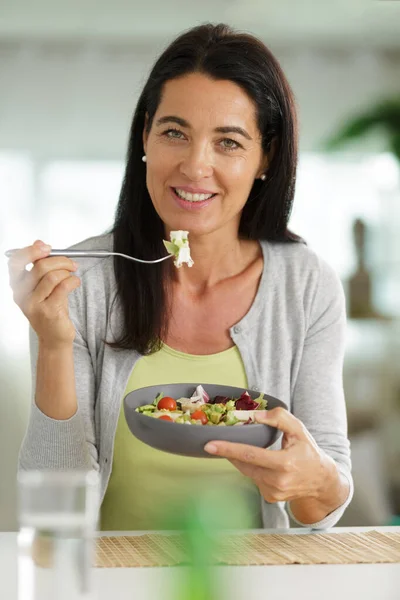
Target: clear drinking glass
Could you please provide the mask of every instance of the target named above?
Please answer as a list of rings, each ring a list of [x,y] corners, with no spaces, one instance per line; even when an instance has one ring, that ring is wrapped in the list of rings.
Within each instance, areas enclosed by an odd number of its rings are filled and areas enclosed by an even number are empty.
[[[18,551],[18,600],[94,600],[91,580],[91,568],[94,556],[94,535],[97,528],[99,508],[99,477],[95,471],[27,471],[18,474],[19,518]]]

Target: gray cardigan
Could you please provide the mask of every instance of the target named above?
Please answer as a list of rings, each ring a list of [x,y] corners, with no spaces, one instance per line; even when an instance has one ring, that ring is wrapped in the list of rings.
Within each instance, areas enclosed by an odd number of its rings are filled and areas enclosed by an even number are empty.
[[[350,494],[345,503],[319,523],[303,524],[315,528],[332,527],[340,518],[353,495],[349,442],[347,438],[347,422],[342,380],[345,327],[345,304],[342,286],[335,272],[303,243],[290,244],[262,242],[264,268],[258,291],[249,312],[229,332],[242,357],[250,389],[259,390],[283,400],[294,415],[302,421],[321,448],[334,459],[338,467],[350,482]],[[120,330],[122,319],[118,301],[113,304],[116,288],[112,258],[81,258],[78,272],[82,285],[70,295],[70,316],[75,326],[74,357],[78,411],[70,419],[61,421],[49,418],[38,409],[33,398],[28,426],[20,451],[19,469],[47,469],[93,468],[100,472],[103,499],[112,469],[114,439],[123,394],[131,372],[140,355],[134,351],[114,351],[101,340],[111,341]],[[288,515],[282,502],[270,504],[261,499],[264,528],[284,528],[289,526]],[[79,243],[74,248],[112,249],[112,235],[106,234]],[[36,366],[38,348],[36,334],[30,330],[32,377],[32,389],[35,390]],[[279,439],[272,448],[278,449],[282,446]]]

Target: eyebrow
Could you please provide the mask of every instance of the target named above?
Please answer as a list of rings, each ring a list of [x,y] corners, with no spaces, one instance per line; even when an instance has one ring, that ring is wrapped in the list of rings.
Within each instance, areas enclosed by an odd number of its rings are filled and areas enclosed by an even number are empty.
[[[246,130],[240,127],[236,126],[223,126],[217,127],[214,131],[227,134],[232,133],[236,133],[242,136],[251,141],[252,139]],[[175,123],[185,128],[190,128],[190,124],[186,120],[176,116],[166,116],[162,117],[156,121],[156,127],[169,122]]]

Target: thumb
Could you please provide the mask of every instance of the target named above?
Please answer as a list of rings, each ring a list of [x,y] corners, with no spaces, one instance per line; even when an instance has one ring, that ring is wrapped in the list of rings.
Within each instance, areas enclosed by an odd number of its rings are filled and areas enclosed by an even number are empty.
[[[307,438],[306,430],[302,422],[287,410],[281,407],[278,407],[270,410],[256,412],[255,419],[256,422],[275,427],[287,435],[283,437],[293,436],[299,439],[303,439]]]

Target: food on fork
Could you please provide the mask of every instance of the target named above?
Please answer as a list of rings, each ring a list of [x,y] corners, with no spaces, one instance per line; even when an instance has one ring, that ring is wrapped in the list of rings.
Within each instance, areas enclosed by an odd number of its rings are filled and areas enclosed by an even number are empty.
[[[179,269],[183,264],[187,264],[190,268],[194,263],[191,257],[190,252],[188,237],[188,231],[176,230],[178,231],[170,231],[170,241],[162,240],[169,254],[175,256],[174,264]]]

